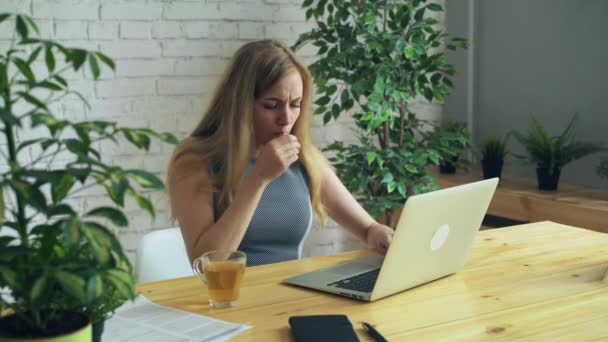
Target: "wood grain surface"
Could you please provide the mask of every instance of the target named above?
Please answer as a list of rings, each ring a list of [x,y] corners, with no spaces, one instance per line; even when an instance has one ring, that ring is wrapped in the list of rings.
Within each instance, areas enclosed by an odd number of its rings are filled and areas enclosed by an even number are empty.
[[[287,319],[292,315],[347,314],[362,341],[372,341],[360,325],[364,321],[371,323],[390,341],[463,340],[551,340],[570,341],[593,340],[608,340],[608,282],[601,281],[608,268],[608,234],[547,222],[539,222],[506,228],[487,230],[479,232],[465,268],[453,275],[371,303],[362,302],[311,290],[281,284],[281,280],[287,277],[329,266],[371,253],[366,250],[247,268],[244,279],[239,306],[227,309],[212,309],[208,304],[207,291],[197,278],[191,277],[138,285],[138,291],[154,302],[192,312],[232,322],[250,324],[253,328],[237,336],[234,341],[288,341],[292,339]],[[412,262],[417,260],[404,260],[404,269]]]

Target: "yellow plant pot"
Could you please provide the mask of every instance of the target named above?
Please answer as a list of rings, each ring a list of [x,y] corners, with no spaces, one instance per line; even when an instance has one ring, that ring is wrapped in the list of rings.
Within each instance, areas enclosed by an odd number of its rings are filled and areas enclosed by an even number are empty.
[[[52,337],[34,338],[15,338],[13,337],[9,338],[0,336],[0,342],[92,342],[92,326],[90,322],[87,325],[75,331],[61,335],[56,336]]]

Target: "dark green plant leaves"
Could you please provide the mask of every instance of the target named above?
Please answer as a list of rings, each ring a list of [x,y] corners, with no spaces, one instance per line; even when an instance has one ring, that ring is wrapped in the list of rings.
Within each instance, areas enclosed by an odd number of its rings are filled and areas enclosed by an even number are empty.
[[[36,187],[26,182],[17,179],[13,179],[9,181],[9,183],[12,189],[24,199],[27,199],[26,203],[35,209],[41,211],[45,211],[47,206],[45,197],[41,191]]]
[[[54,273],[54,277],[61,286],[65,292],[79,301],[84,302],[85,300],[85,281],[77,275],[70,272],[64,271],[58,271]]]
[[[112,59],[100,52],[95,52],[96,56],[105,64],[113,70],[115,70],[115,64]]]
[[[126,217],[123,212],[115,208],[109,207],[98,207],[86,213],[86,216],[96,216],[105,218],[110,220],[116,225],[121,227],[125,227],[128,225],[128,221]]]
[[[63,227],[63,242],[65,246],[68,250],[72,248],[73,245],[77,244],[80,238],[80,221],[74,217],[64,221],[62,225]]]
[[[103,285],[101,277],[97,274],[95,274],[88,279],[87,283],[86,298],[87,302],[91,302],[102,295],[103,291]]]
[[[53,72],[55,68],[55,59],[54,55],[52,51],[52,47],[51,45],[47,45],[45,49],[45,61],[47,68],[49,72]],[[67,83],[59,76],[60,80],[63,80],[62,84],[67,87]]]
[[[547,168],[551,171],[556,168],[560,169],[570,162],[591,154],[608,150],[607,146],[600,143],[577,141],[574,130],[576,115],[575,114],[563,132],[557,137],[551,136],[536,118],[532,117],[532,123],[526,135],[516,131],[509,132],[513,137],[524,146],[528,153],[527,157],[514,156],[527,159],[541,168]]]
[[[35,77],[28,63],[25,61],[19,58],[14,58],[13,61],[14,65],[17,67],[20,72],[28,81],[28,82],[33,83],[36,81]]]
[[[132,267],[114,233],[104,225],[128,226],[127,216],[119,209],[107,207],[95,208],[82,217],[80,204],[68,197],[72,194],[94,186],[105,186],[114,202],[123,207],[127,191],[142,209],[154,217],[154,207],[149,198],[133,189],[129,182],[153,190],[163,189],[162,181],[156,176],[139,170],[126,171],[102,162],[97,142],[107,140],[118,142],[123,135],[131,143],[144,150],[148,149],[153,138],[172,144],[180,143],[174,135],[141,128],[120,128],[116,123],[99,121],[75,123],[56,117],[47,101],[74,94],[90,107],[83,95],[70,89],[68,82],[62,75],[85,67],[96,80],[100,76],[102,67],[116,68],[114,61],[102,53],[64,46],[56,42],[37,37],[38,29],[33,19],[26,15],[0,14],[0,22],[15,18],[16,44],[0,52],[0,94],[10,94],[11,104],[0,107],[0,119],[6,130],[15,134],[5,134],[7,149],[4,162],[10,169],[4,173],[0,193],[0,209],[2,214],[9,213],[2,224],[4,229],[14,230],[15,236],[25,235],[26,239],[22,241],[11,236],[0,236],[0,282],[2,286],[11,285],[16,304],[5,303],[9,309],[24,315],[32,323],[49,304],[58,309],[82,309],[95,322],[103,320],[121,303],[134,296]],[[23,129],[36,128],[36,137],[28,139]],[[28,331],[40,330],[44,322],[26,327]],[[3,208],[5,196],[12,199],[11,207]],[[46,70],[32,67],[41,63]],[[47,163],[51,164],[51,170],[43,169]],[[74,188],[78,180],[83,187]],[[56,152],[60,159],[54,159]],[[29,312],[22,312],[25,307]]]
[[[125,138],[135,146],[140,149],[149,150],[150,140],[149,136],[137,129],[132,129],[122,128],[122,132]]]
[[[100,70],[95,55],[91,54],[90,53],[88,58],[89,60],[90,69],[93,75],[94,79],[98,79],[100,74]]]
[[[51,189],[52,199],[54,203],[56,203],[64,199],[67,195],[71,189],[75,182],[75,178],[69,173],[65,173],[57,177],[53,180],[51,184]]]
[[[30,296],[33,302],[37,302],[41,300],[43,294],[47,287],[48,281],[46,274],[43,274],[35,280],[34,284],[33,284]]]
[[[13,15],[9,13],[1,13],[0,16],[0,23],[1,23]]]
[[[133,298],[135,294],[134,294],[133,290],[134,279],[131,274],[122,270],[116,269],[112,269],[104,273],[103,277],[109,281],[121,295],[125,298]]]
[[[138,184],[145,188],[148,188],[160,190],[164,189],[163,182],[156,176],[146,171],[140,170],[126,170],[126,174],[136,181]]]
[[[28,29],[25,21],[23,17],[24,16],[18,15],[16,17],[16,29],[19,34],[22,38],[28,38]]]

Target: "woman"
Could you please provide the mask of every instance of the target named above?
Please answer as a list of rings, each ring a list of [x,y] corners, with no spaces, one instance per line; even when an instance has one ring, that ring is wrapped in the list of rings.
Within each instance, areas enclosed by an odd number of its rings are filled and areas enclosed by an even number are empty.
[[[386,252],[392,237],[393,230],[376,222],[356,201],[339,180],[321,153],[311,144],[310,131],[312,85],[310,73],[289,48],[274,40],[263,40],[246,44],[237,51],[226,70],[204,116],[191,135],[177,147],[170,162],[167,181],[172,212],[179,222],[190,261],[211,250],[241,250],[247,253],[249,266],[296,259],[300,256],[302,243],[311,225],[313,212],[321,225],[325,224],[327,214],[370,246],[381,252]]]

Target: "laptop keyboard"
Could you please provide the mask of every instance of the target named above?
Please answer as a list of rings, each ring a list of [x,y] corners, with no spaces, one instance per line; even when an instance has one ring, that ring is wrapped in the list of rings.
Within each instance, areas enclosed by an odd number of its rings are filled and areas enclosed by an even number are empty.
[[[334,286],[339,288],[358,291],[363,292],[370,292],[372,291],[376,281],[379,274],[380,268],[357,275],[347,278],[328,284],[328,286]]]

